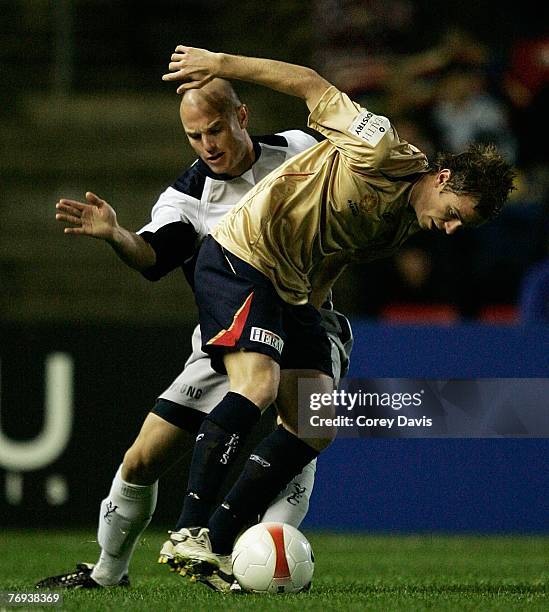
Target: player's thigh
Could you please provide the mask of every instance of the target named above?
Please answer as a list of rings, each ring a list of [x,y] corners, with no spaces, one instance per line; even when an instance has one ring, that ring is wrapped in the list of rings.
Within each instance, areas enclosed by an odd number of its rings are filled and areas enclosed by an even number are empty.
[[[331,394],[334,388],[334,382],[332,378],[326,374],[317,370],[311,369],[286,369],[281,371],[281,377],[278,396],[276,402],[277,412],[280,419],[289,430],[298,435],[299,410],[306,410],[308,405],[306,401],[300,408],[299,401],[299,384],[300,380],[307,380],[307,391],[314,389],[314,393]],[[323,412],[322,417],[329,418],[333,417],[333,407],[328,405],[321,408]]]
[[[184,369],[167,388],[159,396],[159,400],[166,400],[170,404],[156,405],[152,411],[175,425],[192,432],[198,429],[196,425],[201,415],[205,417],[220,402],[229,390],[229,381],[226,375],[215,372],[212,367],[210,357],[201,350],[202,340],[198,325],[193,332],[192,341],[192,352],[185,365]]]
[[[230,390],[243,396],[251,401],[263,411],[276,399],[280,377],[280,365],[271,357],[265,354],[249,351],[233,351],[225,355],[224,362],[230,381]]]
[[[134,483],[138,480],[153,481],[157,479],[183,456],[191,445],[192,439],[188,432],[170,423],[159,416],[151,412],[147,416],[136,439],[124,456],[123,469],[123,477]]]

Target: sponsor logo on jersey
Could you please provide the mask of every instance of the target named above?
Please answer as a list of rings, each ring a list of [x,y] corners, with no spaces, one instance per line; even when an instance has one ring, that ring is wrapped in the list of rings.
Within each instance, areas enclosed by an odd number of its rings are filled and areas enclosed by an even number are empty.
[[[274,333],[270,331],[261,328],[255,327],[251,327],[250,338],[251,340],[272,346],[274,348],[281,354],[284,344],[284,342],[281,337]]]
[[[352,134],[367,142],[370,146],[375,147],[380,141],[383,136],[390,128],[390,122],[386,117],[376,115],[371,112],[364,110],[353,121],[347,130]]]

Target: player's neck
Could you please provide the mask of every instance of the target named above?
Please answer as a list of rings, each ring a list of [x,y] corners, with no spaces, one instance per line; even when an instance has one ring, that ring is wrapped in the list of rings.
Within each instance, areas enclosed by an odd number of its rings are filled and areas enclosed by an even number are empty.
[[[408,203],[410,207],[417,211],[417,206],[421,199],[421,195],[423,191],[425,184],[425,180],[428,174],[424,174],[419,179],[414,182],[411,188],[408,200]]]
[[[246,138],[246,152],[241,161],[231,170],[230,175],[235,177],[240,176],[250,169],[256,161],[256,153],[254,148],[253,143],[249,135],[247,133]]]

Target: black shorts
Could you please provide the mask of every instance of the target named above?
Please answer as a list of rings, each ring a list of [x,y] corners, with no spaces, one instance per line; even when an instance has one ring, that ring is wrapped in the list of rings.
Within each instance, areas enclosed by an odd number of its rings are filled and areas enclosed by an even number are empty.
[[[226,352],[241,349],[256,352],[270,356],[284,369],[315,369],[332,376],[331,345],[325,329],[321,325],[321,315],[312,305],[293,306],[283,301],[276,292],[270,280],[260,272],[219,245],[212,237],[208,236],[201,246],[195,269],[195,292],[203,343],[202,348],[211,358],[213,369],[221,373],[226,373],[223,363],[223,356]]]

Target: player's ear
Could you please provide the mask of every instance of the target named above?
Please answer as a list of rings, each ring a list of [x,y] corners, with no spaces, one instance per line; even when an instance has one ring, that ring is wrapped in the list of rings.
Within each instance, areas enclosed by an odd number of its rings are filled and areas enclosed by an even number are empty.
[[[248,109],[246,105],[242,104],[237,110],[237,114],[239,125],[242,129],[246,129],[248,125],[249,117]]]
[[[440,170],[437,176],[437,182],[440,187],[444,187],[444,186],[449,180],[451,176],[451,170],[449,169],[443,169],[441,170]]]

